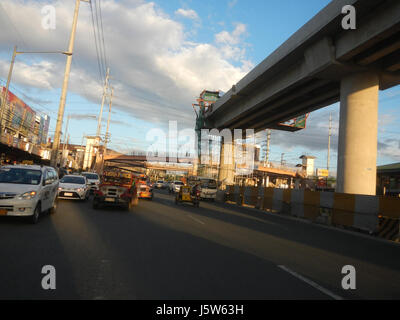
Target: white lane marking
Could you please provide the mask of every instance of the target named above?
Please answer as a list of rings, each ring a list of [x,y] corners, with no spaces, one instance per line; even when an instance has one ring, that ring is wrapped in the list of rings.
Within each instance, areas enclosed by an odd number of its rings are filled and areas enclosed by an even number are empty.
[[[343,300],[343,298],[322,287],[316,283],[311,280],[306,278],[299,274],[294,271],[290,270],[290,269],[283,265],[278,265],[279,268],[287,272],[310,285],[316,289],[331,297],[336,300]]]
[[[199,223],[203,225],[205,225],[205,223],[200,220],[196,218],[191,216],[192,215],[187,215],[188,217]]]

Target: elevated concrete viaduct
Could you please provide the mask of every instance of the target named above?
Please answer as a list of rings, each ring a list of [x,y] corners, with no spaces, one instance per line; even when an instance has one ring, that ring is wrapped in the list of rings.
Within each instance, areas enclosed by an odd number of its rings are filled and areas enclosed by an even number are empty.
[[[252,128],[258,131],[268,128],[282,129],[277,124],[340,101],[340,126],[338,160],[338,175],[337,192],[361,194],[375,194],[376,182],[378,92],[392,87],[400,83],[400,0],[334,0],[295,33],[284,43],[236,84],[206,112],[206,124],[208,128],[229,129],[241,129]],[[356,10],[356,30],[346,30],[342,29],[342,8],[346,5],[353,5]],[[222,165],[222,172],[229,171]],[[221,171],[220,177],[224,180],[224,175]]]

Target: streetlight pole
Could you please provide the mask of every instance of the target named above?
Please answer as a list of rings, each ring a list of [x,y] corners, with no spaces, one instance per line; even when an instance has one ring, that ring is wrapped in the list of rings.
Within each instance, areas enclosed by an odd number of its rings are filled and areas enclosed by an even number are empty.
[[[73,20],[68,49],[68,52],[66,64],[62,89],[60,100],[54,139],[52,148],[50,166],[56,167],[57,163],[58,151],[60,142],[60,138],[64,113],[69,77],[72,60],[72,56],[74,47],[74,43],[76,31],[79,10],[80,2],[82,1],[86,2],[90,2],[90,0],[76,0]]]
[[[3,126],[2,126],[4,111],[6,107],[6,101],[8,96],[9,86],[11,79],[12,72],[16,56],[17,52],[17,46],[14,46],[14,48],[11,62],[8,74],[8,76],[5,90],[4,91],[2,105],[1,109],[0,122],[0,129],[1,127],[0,136],[1,136],[3,132]]]
[[[17,46],[14,46],[14,48],[7,79],[6,87],[3,94],[3,100],[1,105],[0,122],[0,136],[3,134],[2,125],[4,114],[4,112],[6,107],[6,103],[9,91],[9,87],[15,62],[16,56],[19,54],[53,54],[55,53],[68,54],[68,53],[60,51],[49,51],[51,52],[43,51],[44,52],[38,51],[37,52],[33,51],[29,52],[25,51],[17,51]],[[5,123],[4,128],[6,125],[6,121],[4,121]]]

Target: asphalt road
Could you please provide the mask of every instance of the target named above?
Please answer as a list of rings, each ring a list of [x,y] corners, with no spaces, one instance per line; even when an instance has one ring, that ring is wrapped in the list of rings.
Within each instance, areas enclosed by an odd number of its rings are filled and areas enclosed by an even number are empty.
[[[153,201],[142,200],[131,212],[113,209],[93,210],[90,202],[60,201],[56,215],[43,215],[37,225],[30,225],[19,219],[4,217],[0,219],[0,299],[341,299],[400,299],[400,246],[293,220],[232,205],[204,202],[197,208],[187,205],[174,205],[173,197],[163,192],[157,192]],[[56,290],[43,290],[41,286],[42,276],[41,270],[44,265],[53,265],[56,270]],[[356,270],[356,290],[343,290],[341,286],[342,277],[341,270],[344,265],[353,265]]]

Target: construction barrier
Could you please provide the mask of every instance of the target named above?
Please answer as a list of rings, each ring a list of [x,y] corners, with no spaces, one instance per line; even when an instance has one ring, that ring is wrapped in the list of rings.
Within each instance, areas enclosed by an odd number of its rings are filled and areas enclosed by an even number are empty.
[[[250,206],[267,211],[277,213],[281,213],[310,220],[317,223],[321,223],[327,225],[338,226],[367,232],[389,240],[399,241],[400,229],[400,198],[391,198],[380,196],[376,196],[360,195],[302,190],[269,188],[234,186],[227,186],[226,196],[225,199],[240,205]]]

